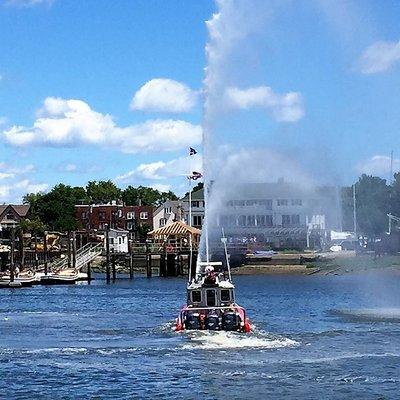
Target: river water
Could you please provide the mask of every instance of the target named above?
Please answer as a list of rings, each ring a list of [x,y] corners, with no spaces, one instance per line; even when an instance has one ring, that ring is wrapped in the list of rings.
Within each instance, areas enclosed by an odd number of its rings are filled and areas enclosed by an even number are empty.
[[[383,273],[370,275],[320,276],[242,276],[236,278],[238,303],[246,307],[255,329],[253,334],[217,333],[174,333],[172,322],[185,297],[185,283],[183,279],[136,278],[132,281],[121,279],[116,284],[106,285],[100,278],[89,285],[46,287],[40,286],[18,290],[4,289],[0,291],[0,399],[11,399],[148,399],[156,398],[209,399],[396,399],[400,398],[400,275]]]

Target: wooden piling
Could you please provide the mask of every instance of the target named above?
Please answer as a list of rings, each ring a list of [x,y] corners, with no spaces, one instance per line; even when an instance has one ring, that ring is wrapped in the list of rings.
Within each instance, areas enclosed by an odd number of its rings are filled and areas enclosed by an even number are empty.
[[[15,264],[14,260],[15,242],[15,228],[12,228],[11,231],[11,237],[10,256],[10,282],[14,282],[14,275],[15,277],[14,270]]]
[[[35,233],[34,242],[34,260],[35,270],[39,269],[38,268],[39,262],[38,257],[37,246],[38,242],[37,240],[37,236]]]
[[[111,257],[112,271],[112,281],[115,282],[116,280],[116,256],[114,253]]]
[[[152,257],[151,253],[148,253],[146,256],[146,268],[147,278],[151,278],[152,276]]]
[[[132,241],[128,239],[128,253],[127,257],[129,270],[129,278],[131,281],[134,277],[133,262],[133,250]]]
[[[131,281],[134,277],[134,270],[133,268],[134,264],[133,266],[134,262],[133,264],[134,259],[133,257],[133,253],[130,253],[129,256],[129,279],[131,279]]]
[[[176,258],[174,253],[168,253],[167,256],[167,263],[166,261],[167,267],[167,276],[169,277],[176,276]]]
[[[67,236],[68,240],[67,249],[68,265],[68,268],[71,268],[71,231],[68,231]]]
[[[76,269],[76,263],[77,245],[76,233],[74,230],[72,233],[72,268],[75,269]]]
[[[91,274],[91,262],[88,262],[87,267],[87,278],[88,284],[90,284],[92,279]]]
[[[147,278],[151,278],[152,276],[152,258],[151,256],[149,244],[146,241],[146,274]]]
[[[166,265],[166,253],[164,252],[163,251],[160,255],[160,259],[159,276],[161,277],[165,277],[167,276]]]
[[[110,283],[110,254],[109,235],[109,229],[108,226],[105,233],[106,245],[106,282],[109,283]]]
[[[47,242],[47,231],[45,231],[44,234],[43,241],[44,239],[43,246],[43,252],[44,266],[44,270],[46,276],[48,273],[48,265]]]

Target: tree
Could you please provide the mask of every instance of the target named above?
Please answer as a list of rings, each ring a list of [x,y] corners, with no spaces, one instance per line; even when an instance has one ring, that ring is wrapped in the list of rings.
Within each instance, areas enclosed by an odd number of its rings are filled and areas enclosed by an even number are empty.
[[[204,188],[204,183],[202,182],[200,182],[192,188],[192,192],[195,192],[199,190]],[[186,192],[184,197],[188,196],[189,194],[189,192]]]
[[[37,195],[29,194],[24,197],[24,201],[31,205],[31,212],[32,218],[40,221],[50,229],[64,231],[73,230],[79,228],[79,225],[75,218],[75,205],[83,201],[88,201],[85,189],[81,187],[73,187],[62,184],[57,184],[49,193]]]
[[[34,218],[27,218],[20,221],[19,226],[22,232],[27,232],[31,233],[35,235],[43,235],[43,234],[47,228],[45,224],[36,216],[32,217]]]
[[[387,214],[390,209],[390,187],[386,184],[386,180],[378,177],[370,176],[363,174],[356,184],[356,199],[357,221],[357,229],[362,233],[368,236],[373,237],[378,236],[385,232],[387,228]]]
[[[92,203],[108,203],[115,200],[119,200],[121,197],[121,190],[110,180],[106,181],[89,181],[86,187],[86,192]]]
[[[161,192],[155,189],[147,187],[140,186],[136,188],[130,185],[122,193],[122,198],[123,202],[127,205],[139,205],[139,204],[147,206],[157,206],[161,204],[167,200],[176,200],[179,198],[171,191],[165,192]]]

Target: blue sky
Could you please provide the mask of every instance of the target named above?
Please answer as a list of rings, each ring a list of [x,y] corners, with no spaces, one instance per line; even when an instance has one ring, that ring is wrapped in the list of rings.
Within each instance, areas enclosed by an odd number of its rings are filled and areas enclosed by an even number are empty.
[[[59,182],[80,186],[93,179],[114,179],[120,186],[146,184],[164,189],[185,190],[182,174],[189,168],[186,155],[188,146],[201,147],[202,96],[200,92],[206,63],[207,20],[217,11],[223,11],[229,1],[137,0],[111,2],[107,0],[0,0],[0,202],[16,200],[27,191],[44,190]],[[388,178],[389,152],[394,149],[395,169],[400,168],[400,114],[398,110],[400,102],[400,26],[398,22],[400,3],[395,1],[314,1],[305,2],[261,2],[267,17],[260,35],[247,38],[249,44],[225,59],[229,86],[237,89],[229,103],[234,112],[222,115],[225,141],[238,146],[260,143],[290,155],[296,154],[308,168],[323,169],[344,183],[350,182],[361,172],[377,174]],[[297,93],[295,115],[292,103],[283,117],[284,95],[291,92]],[[191,159],[191,169],[200,169],[200,158]],[[242,3],[257,6],[256,0]],[[253,21],[243,19],[243,26]]]

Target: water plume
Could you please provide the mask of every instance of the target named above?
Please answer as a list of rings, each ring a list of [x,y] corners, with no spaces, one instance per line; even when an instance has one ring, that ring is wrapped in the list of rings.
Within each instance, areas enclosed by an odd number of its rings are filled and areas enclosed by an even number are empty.
[[[284,182],[295,185],[302,193],[308,192],[307,198],[314,196],[316,185],[315,175],[308,171],[301,157],[293,157],[289,146],[281,149],[274,133],[282,129],[280,124],[293,125],[305,116],[305,102],[301,93],[295,90],[286,92],[273,89],[266,80],[264,57],[268,50],[268,41],[271,37],[271,26],[275,23],[274,19],[290,1],[236,0],[216,0],[217,11],[207,23],[209,37],[206,47],[207,65],[205,69],[204,89],[203,144],[206,213],[200,249],[200,259],[205,259],[208,254],[206,236],[210,238],[210,247],[221,234],[222,223],[220,217],[228,202],[246,192],[248,183],[260,184],[259,198],[265,195],[265,188],[261,189],[261,184],[268,183]]]

